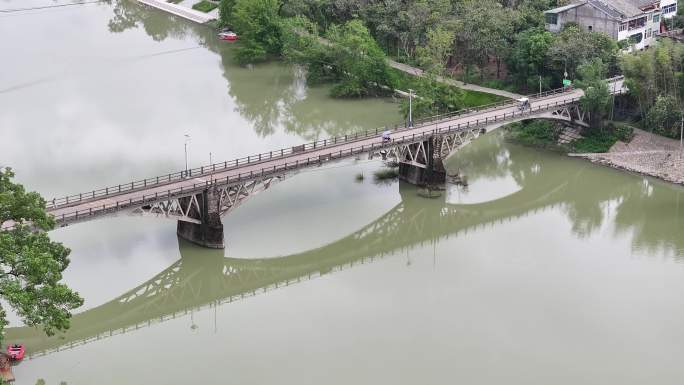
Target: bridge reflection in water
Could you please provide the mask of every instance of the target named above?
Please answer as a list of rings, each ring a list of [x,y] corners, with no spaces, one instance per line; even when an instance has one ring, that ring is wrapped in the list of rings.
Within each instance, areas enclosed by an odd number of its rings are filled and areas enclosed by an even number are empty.
[[[357,231],[326,246],[296,254],[272,258],[240,259],[224,257],[224,251],[199,248],[184,242],[179,243],[181,258],[152,279],[107,303],[73,316],[71,329],[61,336],[47,337],[38,328],[18,327],[6,329],[5,339],[25,343],[31,357],[43,355],[129,332],[184,315],[196,310],[225,304],[327,274],[374,261],[389,255],[403,254],[414,248],[437,243],[446,238],[464,236],[471,232],[551,208],[561,207],[572,223],[574,232],[584,237],[597,229],[603,220],[601,205],[608,201],[620,201],[616,217],[616,234],[632,228],[636,231],[633,242],[641,242],[650,247],[668,244],[678,251],[684,249],[684,242],[679,235],[681,226],[666,223],[661,227],[651,219],[648,227],[644,222],[655,214],[642,215],[659,209],[644,203],[643,195],[654,194],[653,189],[644,188],[644,180],[600,168],[598,178],[613,178],[598,185],[590,195],[586,193],[586,179],[583,174],[587,167],[593,168],[592,173],[597,173],[595,166],[573,167],[575,175],[568,175],[567,159],[546,156],[541,166],[530,159],[521,159],[519,154],[507,169],[522,189],[505,197],[484,203],[461,205],[447,204],[444,196],[438,199],[419,198],[413,185],[399,185],[402,201],[381,217]],[[658,185],[655,194],[671,194],[672,202],[680,191],[664,185]]]

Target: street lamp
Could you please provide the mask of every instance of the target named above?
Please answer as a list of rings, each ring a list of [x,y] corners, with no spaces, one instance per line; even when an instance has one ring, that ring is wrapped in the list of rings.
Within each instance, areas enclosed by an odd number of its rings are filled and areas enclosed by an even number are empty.
[[[539,75],[539,97],[541,97],[542,91],[542,77],[543,76]]]
[[[184,143],[185,159],[185,172],[187,177],[188,169],[188,154],[187,150],[188,144],[190,140],[190,135],[188,134],[184,134],[185,139]]]
[[[413,127],[412,114],[412,99],[414,90],[410,89],[408,89],[409,93],[409,127]]]

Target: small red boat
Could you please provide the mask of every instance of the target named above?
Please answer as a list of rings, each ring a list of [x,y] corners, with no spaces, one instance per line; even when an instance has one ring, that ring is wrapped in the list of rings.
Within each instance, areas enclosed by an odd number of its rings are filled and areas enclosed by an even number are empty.
[[[13,360],[18,361],[23,359],[25,354],[25,347],[22,345],[18,344],[14,344],[7,347],[7,351],[10,356]]]
[[[219,32],[218,36],[220,40],[232,41],[236,41],[238,39],[238,35],[235,33],[229,30],[226,30]]]

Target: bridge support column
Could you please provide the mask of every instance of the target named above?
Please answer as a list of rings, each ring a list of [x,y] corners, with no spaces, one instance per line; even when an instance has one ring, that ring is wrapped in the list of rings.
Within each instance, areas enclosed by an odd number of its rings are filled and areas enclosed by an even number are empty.
[[[412,150],[416,154],[423,154],[419,157],[414,157],[420,160],[421,167],[414,162],[399,161],[399,179],[415,185],[432,185],[445,183],[446,179],[446,171],[443,165],[441,155],[441,138],[436,137],[432,137],[427,140],[420,143],[415,144]]]
[[[223,226],[221,220],[219,207],[220,203],[220,192],[214,188],[210,188],[192,197],[181,198],[187,200],[196,199],[198,204],[190,209],[189,217],[200,220],[202,223],[194,223],[179,220],[177,226],[177,234],[179,237],[197,245],[209,248],[220,249],[225,248]],[[199,207],[200,213],[196,207]]]

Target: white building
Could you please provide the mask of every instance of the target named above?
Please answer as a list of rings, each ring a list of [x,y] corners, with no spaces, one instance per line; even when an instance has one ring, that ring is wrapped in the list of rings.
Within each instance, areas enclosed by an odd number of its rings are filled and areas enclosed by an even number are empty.
[[[631,48],[642,49],[654,44],[656,35],[665,30],[665,20],[677,14],[677,0],[582,0],[565,6],[556,8],[545,12],[547,31],[558,32],[568,23],[575,23],[592,32],[604,32],[618,41],[629,39]]]

